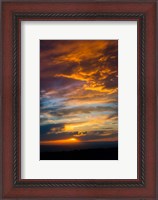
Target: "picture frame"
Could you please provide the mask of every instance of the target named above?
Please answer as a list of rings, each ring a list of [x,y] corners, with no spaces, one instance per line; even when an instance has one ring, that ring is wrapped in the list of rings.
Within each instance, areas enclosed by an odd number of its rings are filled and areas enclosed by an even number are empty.
[[[130,1],[116,2],[101,1],[101,2],[18,2],[2,2],[2,95],[2,187],[2,199],[13,198],[80,198],[91,198],[118,199],[116,198],[126,199],[130,198],[137,199],[157,199],[157,158],[156,160],[157,153],[156,144],[157,140],[156,125],[156,33],[156,11],[157,1],[142,1],[134,2]],[[21,176],[21,88],[21,53],[23,50],[21,46],[21,21],[67,21],[137,21],[138,27],[137,35],[138,39],[137,43],[138,47],[137,51],[138,79],[137,91],[138,99],[138,109],[137,114],[138,118],[137,137],[137,142],[138,146],[137,153],[137,179],[45,179],[22,179]]]

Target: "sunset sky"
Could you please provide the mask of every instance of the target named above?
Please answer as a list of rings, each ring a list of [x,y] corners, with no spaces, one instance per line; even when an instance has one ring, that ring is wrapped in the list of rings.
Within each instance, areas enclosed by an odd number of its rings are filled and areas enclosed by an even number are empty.
[[[40,43],[40,132],[41,144],[48,145],[62,145],[60,144],[68,145],[85,142],[89,143],[91,142],[95,143],[111,141],[118,141],[118,40],[41,40]]]

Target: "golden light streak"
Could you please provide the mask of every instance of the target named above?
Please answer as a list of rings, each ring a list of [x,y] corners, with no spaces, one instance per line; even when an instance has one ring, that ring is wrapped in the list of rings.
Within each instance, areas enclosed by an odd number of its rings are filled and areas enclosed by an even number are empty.
[[[103,93],[113,94],[113,93],[117,92],[117,88],[112,89],[108,89],[101,87],[103,86],[93,87],[85,85],[84,85],[84,89],[87,90],[97,91]]]
[[[53,140],[41,141],[40,144],[43,145],[70,145],[74,144],[73,145],[78,143],[82,143],[83,142],[77,138],[70,138],[68,139]],[[113,142],[118,140],[118,137],[113,137],[115,138],[103,138],[95,139],[91,139],[84,141],[83,141],[84,143],[88,142],[86,143],[97,142],[105,142],[112,141],[110,142],[114,141]]]
[[[55,140],[41,141],[40,144],[45,145],[68,145],[71,144],[69,145],[73,144],[78,143],[81,141],[79,139],[75,138],[68,138],[70,139],[65,139]]]

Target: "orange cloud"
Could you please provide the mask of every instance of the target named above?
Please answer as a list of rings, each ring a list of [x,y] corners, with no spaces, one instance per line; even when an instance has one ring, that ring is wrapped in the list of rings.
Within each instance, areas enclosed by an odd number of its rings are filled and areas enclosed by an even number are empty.
[[[97,116],[93,116],[89,115],[89,117],[88,115],[86,119],[85,117],[85,122],[77,122],[69,123],[65,124],[63,131],[64,132],[84,132],[85,130],[88,131],[95,131],[104,129],[108,128],[115,129],[113,130],[117,129],[117,124],[113,124],[111,123],[115,121],[116,120],[117,122],[117,119],[113,119],[113,121],[110,119],[109,119],[107,115]]]
[[[73,74],[69,75],[63,74],[57,74],[53,76],[56,77],[63,77],[77,80],[83,81],[87,81],[87,78],[84,78],[82,75],[78,74]]]
[[[89,85],[84,85],[84,89],[86,90],[97,91],[103,93],[105,93],[112,94],[117,92],[117,88],[111,89],[107,89],[102,86],[97,86],[93,85],[87,86]]]

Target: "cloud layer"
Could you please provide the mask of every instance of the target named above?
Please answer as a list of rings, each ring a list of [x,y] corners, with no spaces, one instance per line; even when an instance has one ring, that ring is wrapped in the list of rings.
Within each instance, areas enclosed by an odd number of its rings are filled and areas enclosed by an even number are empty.
[[[118,41],[114,40],[41,40],[40,43],[40,102],[41,138],[41,142],[62,139],[60,140],[71,138],[77,138],[82,142],[117,141],[118,125],[118,47]]]

